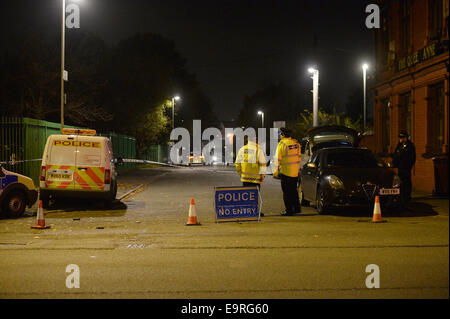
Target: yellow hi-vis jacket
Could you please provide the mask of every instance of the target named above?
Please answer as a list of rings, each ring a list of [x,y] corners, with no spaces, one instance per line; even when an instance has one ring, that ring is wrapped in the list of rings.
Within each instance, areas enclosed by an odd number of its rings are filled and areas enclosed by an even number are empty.
[[[241,177],[241,181],[244,182],[256,183],[261,184],[263,181],[266,168],[266,159],[263,151],[256,142],[249,141],[247,145],[243,146],[239,151],[236,160],[235,164],[237,172]]]
[[[280,173],[281,174],[291,177],[298,177],[299,167],[300,169],[301,151],[301,147],[297,140],[290,138],[284,138],[279,142],[273,162],[272,170],[274,177],[278,177]]]

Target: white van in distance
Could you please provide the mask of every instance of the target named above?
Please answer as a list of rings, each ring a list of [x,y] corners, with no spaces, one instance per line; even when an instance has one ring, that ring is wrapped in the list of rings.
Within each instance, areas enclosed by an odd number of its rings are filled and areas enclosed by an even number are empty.
[[[63,129],[61,135],[50,135],[47,140],[42,159],[40,179],[40,197],[44,207],[48,207],[50,198],[95,198],[101,200],[108,205],[115,199],[117,191],[117,174],[115,169],[113,151],[111,141],[106,137],[96,136],[96,130]]]

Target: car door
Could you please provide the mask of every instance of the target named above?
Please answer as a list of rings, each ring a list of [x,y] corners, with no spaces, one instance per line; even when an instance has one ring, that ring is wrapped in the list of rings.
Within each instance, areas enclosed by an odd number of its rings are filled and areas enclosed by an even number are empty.
[[[315,161],[316,161],[318,157],[318,153],[315,153],[305,165],[302,170],[302,182],[303,192],[305,199],[310,200],[314,198],[313,186],[315,182],[314,180],[316,172],[316,167],[313,167],[316,165]]]
[[[325,152],[318,152],[317,155],[314,160],[315,167],[314,168],[311,175],[311,185],[310,183],[311,189],[311,197],[314,201],[315,200],[317,195],[317,189],[320,177],[322,166],[322,159],[325,155]]]

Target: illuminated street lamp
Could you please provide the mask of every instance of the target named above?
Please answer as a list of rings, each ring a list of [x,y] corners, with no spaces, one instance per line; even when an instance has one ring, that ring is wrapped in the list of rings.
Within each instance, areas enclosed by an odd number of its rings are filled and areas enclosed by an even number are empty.
[[[264,128],[264,112],[260,111],[258,111],[258,115],[261,115],[262,123],[261,121],[262,125],[262,128]]]
[[[363,72],[363,132],[365,132],[366,128],[366,72],[368,68],[368,64],[364,63],[362,66]]]
[[[174,117],[175,101],[181,100],[179,99],[181,98],[177,95],[178,96],[174,96],[172,99],[172,129],[174,129]]]
[[[319,72],[317,69],[310,67],[308,70],[309,73],[313,74],[312,78],[313,80],[313,88],[312,92],[313,94],[313,125],[314,127],[318,126],[318,100],[319,80]]]

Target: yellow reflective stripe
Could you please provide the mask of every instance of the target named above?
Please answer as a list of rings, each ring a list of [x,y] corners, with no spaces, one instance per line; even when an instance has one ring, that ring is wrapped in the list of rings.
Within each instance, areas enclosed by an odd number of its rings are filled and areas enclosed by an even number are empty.
[[[254,173],[250,173],[242,172],[242,175],[251,176],[259,176],[262,174]]]

